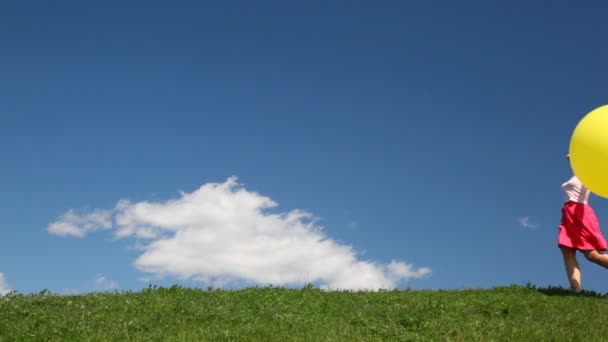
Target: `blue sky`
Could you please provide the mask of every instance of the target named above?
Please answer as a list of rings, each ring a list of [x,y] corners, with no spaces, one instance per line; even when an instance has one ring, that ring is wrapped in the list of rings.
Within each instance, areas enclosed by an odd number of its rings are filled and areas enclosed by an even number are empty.
[[[32,1],[0,4],[0,204],[2,208],[0,268],[6,287],[26,293],[46,289],[62,293],[109,289],[141,289],[149,283],[207,286],[210,262],[216,267],[213,284],[224,284],[226,276],[243,285],[274,278],[275,272],[296,272],[303,265],[276,264],[277,254],[261,270],[267,278],[255,278],[238,267],[252,255],[230,258],[262,240],[266,235],[247,235],[259,227],[240,218],[268,219],[269,215],[303,210],[317,218],[313,225],[300,227],[312,235],[319,226],[332,245],[322,253],[338,253],[353,270],[376,263],[379,273],[391,279],[390,262],[411,266],[411,272],[391,282],[399,288],[454,289],[532,283],[542,286],[568,286],[556,241],[562,201],[560,186],[571,174],[564,156],[574,127],[587,112],[606,103],[608,48],[605,43],[607,5],[600,2],[486,2],[321,1],[135,2]],[[230,212],[230,222],[244,222],[233,246],[224,225],[205,231],[226,244],[222,261],[209,262],[209,245],[193,245],[194,258],[182,261],[192,267],[156,280],[149,277],[182,266],[169,249],[155,249],[152,272],[138,264],[152,242],[175,241],[176,226],[159,227],[156,240],[133,235],[117,238],[120,217],[137,213],[138,230],[155,224],[155,212],[138,212],[147,202],[177,221],[185,216],[167,208],[207,185],[209,192],[227,185],[234,175],[238,184],[220,194],[201,195],[201,204],[236,200],[239,188],[253,201],[271,199],[276,207]],[[357,270],[348,278],[342,265],[326,272],[309,252],[320,246],[292,238],[293,224],[282,220],[276,228],[299,254],[320,283],[359,280]],[[94,225],[82,236],[52,234],[48,228],[54,222],[65,222],[69,210],[78,218],[69,222],[83,230],[91,213],[101,214],[108,225]],[[581,259],[584,288],[608,292],[608,271]],[[591,199],[601,224],[608,223],[608,200],[596,196]],[[202,229],[207,212],[194,210],[193,220],[183,224]],[[131,207],[116,209],[120,200],[128,200]]]

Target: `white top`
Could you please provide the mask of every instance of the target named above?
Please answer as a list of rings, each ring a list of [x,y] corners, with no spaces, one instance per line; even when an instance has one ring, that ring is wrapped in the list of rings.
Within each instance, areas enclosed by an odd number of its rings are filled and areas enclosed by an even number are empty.
[[[572,201],[580,203],[588,204],[590,192],[581,182],[576,176],[572,176],[568,181],[562,184],[562,189],[564,193],[565,197],[565,201]]]

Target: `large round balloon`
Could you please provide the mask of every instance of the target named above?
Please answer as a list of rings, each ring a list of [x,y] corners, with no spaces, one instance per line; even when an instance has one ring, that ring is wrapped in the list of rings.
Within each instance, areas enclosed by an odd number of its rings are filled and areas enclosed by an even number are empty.
[[[593,193],[602,197],[608,198],[608,105],[604,105],[588,113],[577,125],[571,137],[569,149],[570,157],[570,162],[574,173],[587,188]]]

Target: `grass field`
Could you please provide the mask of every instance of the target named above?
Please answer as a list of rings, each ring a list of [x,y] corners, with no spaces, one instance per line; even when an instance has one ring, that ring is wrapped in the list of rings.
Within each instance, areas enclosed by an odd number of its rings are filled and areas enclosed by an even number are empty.
[[[349,292],[345,291],[333,292],[323,291],[309,286],[302,289],[269,288],[252,288],[231,291],[212,289],[204,290],[179,287],[161,288],[152,287],[136,292],[109,292],[72,296],[59,296],[46,291],[36,294],[13,294],[0,298],[0,341],[608,341],[608,296],[595,293],[573,295],[559,288],[538,289],[529,285],[478,290]]]

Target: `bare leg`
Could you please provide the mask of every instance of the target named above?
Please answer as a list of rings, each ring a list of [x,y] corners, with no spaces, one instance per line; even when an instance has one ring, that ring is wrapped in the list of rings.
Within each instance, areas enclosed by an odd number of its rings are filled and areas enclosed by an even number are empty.
[[[597,264],[605,268],[608,268],[608,255],[596,250],[584,250],[582,252],[588,260]]]
[[[578,293],[582,290],[581,285],[581,274],[579,265],[576,258],[576,249],[565,247],[560,247],[562,252],[567,275],[570,285],[570,289]]]

